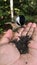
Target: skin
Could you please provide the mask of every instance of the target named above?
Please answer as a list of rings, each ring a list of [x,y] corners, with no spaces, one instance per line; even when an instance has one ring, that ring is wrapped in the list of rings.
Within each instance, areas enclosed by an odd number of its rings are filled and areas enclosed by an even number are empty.
[[[25,64],[30,65],[37,65],[37,27],[35,23],[31,24],[33,23],[30,23],[25,26],[24,24],[24,28],[21,28],[18,30],[19,31],[14,34],[12,31],[13,30],[8,30],[1,40],[0,41],[0,65],[27,65]],[[26,34],[30,36],[31,37],[32,35],[32,40],[30,41],[28,45],[29,49],[29,53],[24,54],[20,54],[20,53],[14,44],[9,41],[12,39],[17,39],[17,42],[19,40],[19,36],[26,36]]]

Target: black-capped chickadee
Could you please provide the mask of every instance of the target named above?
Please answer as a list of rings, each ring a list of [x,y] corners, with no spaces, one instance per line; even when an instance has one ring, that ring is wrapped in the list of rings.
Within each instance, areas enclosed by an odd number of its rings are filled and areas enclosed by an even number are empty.
[[[23,25],[25,24],[25,17],[22,15],[18,15],[20,16],[17,16],[15,20],[17,24],[22,26]]]

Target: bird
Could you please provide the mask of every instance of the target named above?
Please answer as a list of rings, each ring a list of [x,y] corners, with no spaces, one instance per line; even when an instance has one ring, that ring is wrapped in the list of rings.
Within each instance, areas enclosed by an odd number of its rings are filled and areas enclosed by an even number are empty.
[[[24,25],[26,21],[24,15],[18,15],[15,20],[18,25],[23,26]]]

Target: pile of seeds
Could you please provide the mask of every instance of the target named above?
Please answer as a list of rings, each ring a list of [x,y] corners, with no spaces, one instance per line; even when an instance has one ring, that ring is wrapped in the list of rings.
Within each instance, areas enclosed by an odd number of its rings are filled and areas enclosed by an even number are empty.
[[[15,40],[12,41],[13,44],[14,42],[17,48],[20,52],[22,54],[28,53],[29,52],[28,45],[28,44],[31,39],[31,37],[27,36],[23,37],[25,36],[19,38],[21,39],[19,41]]]

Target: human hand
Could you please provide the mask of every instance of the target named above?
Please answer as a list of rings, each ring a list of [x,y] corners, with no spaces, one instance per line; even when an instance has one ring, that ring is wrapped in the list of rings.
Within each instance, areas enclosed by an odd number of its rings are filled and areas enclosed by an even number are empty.
[[[3,59],[5,58],[6,59],[6,61],[4,60],[5,62],[3,62],[3,60],[1,59],[1,62],[0,63],[1,65],[5,65],[5,64],[8,65],[9,64],[9,65],[18,65],[19,64],[19,65],[25,65],[28,64],[28,65],[33,65],[34,64],[34,65],[37,64],[36,62],[37,62],[35,57],[34,57],[34,55],[36,56],[36,53],[34,51],[36,51],[35,48],[33,49],[33,46],[37,47],[35,46],[36,44],[32,46],[33,43],[32,42],[34,40],[34,37],[36,38],[37,37],[36,31],[34,33],[32,37],[33,37],[33,40],[32,41],[31,40],[28,46],[29,47],[29,53],[26,54],[22,54],[20,55],[19,51],[15,53],[17,53],[17,55],[13,53],[12,51],[10,51],[10,47],[12,49],[12,46],[14,51],[14,52],[17,51],[15,45],[12,45],[12,43],[6,45],[10,45],[8,49],[8,46],[4,47],[4,50],[6,48],[6,50],[4,52],[6,52],[8,50],[8,52],[9,52],[8,55],[6,55],[6,57],[4,57],[2,55],[4,55],[5,53],[1,55],[0,53],[0,58],[3,57]],[[18,31],[19,33],[16,32],[15,34],[14,39],[16,39],[19,40],[19,36],[26,36],[27,33],[27,31],[29,36],[31,36],[35,27],[37,29],[35,24],[33,24],[31,25],[31,24],[28,24],[27,27],[25,29],[23,28],[22,29],[20,28],[20,32]],[[9,56],[12,56],[10,57],[12,61],[10,63],[9,58],[8,58]],[[13,60],[16,55],[16,59],[17,59],[16,62]],[[2,49],[3,50],[3,47],[0,47],[0,50]],[[36,34],[36,37],[34,36],[34,34]],[[8,40],[7,44],[10,41]],[[10,34],[9,32],[11,31],[8,32],[7,34],[9,33]],[[12,54],[9,54],[9,53],[12,53]],[[14,57],[13,57],[13,54],[14,54]],[[35,61],[35,64],[34,64],[34,61]],[[8,61],[8,63],[6,61]],[[5,39],[4,37],[3,37]],[[7,57],[7,59],[6,58]],[[31,28],[31,29],[30,29]],[[30,29],[30,30],[29,29]],[[29,32],[28,31],[29,31]],[[7,35],[8,36],[8,35]],[[7,38],[6,38],[7,39]],[[7,48],[6,47],[7,47]],[[15,49],[14,48],[15,48]],[[35,54],[34,53],[35,53]],[[13,58],[13,59],[12,58]],[[18,58],[18,59],[17,58]],[[13,62],[14,61],[14,62]],[[3,63],[2,62],[3,62]],[[15,63],[14,62],[15,62]],[[2,64],[1,63],[2,63]],[[13,64],[14,63],[14,64]]]
[[[19,36],[21,35],[22,36],[26,36],[26,35],[33,38],[32,39],[31,41],[29,41],[28,45],[29,51],[28,49],[28,53],[22,54],[21,53],[20,58],[17,62],[16,61],[14,65],[27,65],[25,64],[30,65],[37,65],[37,27],[35,23],[31,24],[33,23],[29,23],[24,29],[25,30],[21,29],[19,30],[18,33],[18,35],[16,35],[17,33],[15,35],[15,38],[19,40]],[[21,30],[22,32],[20,32]],[[24,31],[22,31],[22,30],[23,30]],[[17,37],[16,38],[16,36],[17,36]]]
[[[11,43],[10,44],[10,40],[13,38],[14,32],[13,34],[12,30],[8,30],[1,40],[0,41],[0,65],[10,65],[14,63],[15,61],[19,59],[20,54],[15,45]]]

